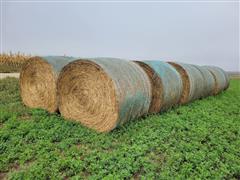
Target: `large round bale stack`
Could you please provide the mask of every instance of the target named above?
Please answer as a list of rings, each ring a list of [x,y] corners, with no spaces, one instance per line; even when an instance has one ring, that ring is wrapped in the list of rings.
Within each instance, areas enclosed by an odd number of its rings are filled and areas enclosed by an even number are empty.
[[[192,101],[200,98],[203,97],[204,81],[203,77],[199,70],[193,66],[189,64],[180,63],[174,62],[167,62],[170,64],[180,73],[182,79],[183,85],[183,89],[181,97],[179,103],[181,104],[185,104]]]
[[[149,113],[156,113],[162,111],[160,110],[165,110],[175,105],[179,102],[182,92],[182,82],[180,74],[170,65],[168,63],[159,61],[135,61],[136,63],[140,65],[147,74],[148,75],[152,85],[152,97],[151,104],[149,109]]]
[[[213,95],[214,90],[215,86],[215,81],[213,76],[210,72],[206,67],[199,66],[197,65],[192,65],[199,70],[202,75],[204,80],[203,92],[202,96],[203,94],[203,97],[207,97],[208,96]]]
[[[57,100],[56,85],[58,73],[59,73],[63,66],[72,61],[76,59],[72,57],[58,56],[48,56],[46,57],[33,57],[29,59],[23,67],[20,74],[20,91],[22,100],[25,105],[34,108],[42,108],[47,110],[50,112],[54,112],[58,109]]]
[[[142,70],[140,66],[132,62],[119,59],[107,58],[98,58],[96,59],[80,59],[70,63],[63,68],[59,76],[58,83],[59,111],[64,117],[81,123],[86,126],[101,132],[107,132],[126,122],[141,116],[147,113],[150,105],[151,97],[151,86],[150,81],[146,73]]]
[[[228,77],[221,68],[213,66],[202,66],[208,69],[213,76],[215,80],[215,85],[213,93],[215,95],[226,89],[229,85],[229,81]]]

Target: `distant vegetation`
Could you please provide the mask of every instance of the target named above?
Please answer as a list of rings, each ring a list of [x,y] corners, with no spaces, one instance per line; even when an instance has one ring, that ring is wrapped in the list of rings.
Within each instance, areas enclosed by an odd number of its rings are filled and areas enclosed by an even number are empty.
[[[232,79],[240,79],[240,72],[228,72],[228,73]]]
[[[231,80],[230,89],[216,96],[209,97],[200,101],[196,101],[190,104],[172,109],[165,113],[150,116],[130,122],[108,134],[100,134],[86,128],[77,123],[71,122],[64,119],[57,114],[48,114],[45,110],[27,108],[22,104],[19,93],[18,79],[9,78],[0,80],[0,179],[8,178],[13,179],[122,179],[139,179],[143,177],[147,179],[240,179],[240,156],[239,152],[240,142],[240,113],[239,109],[240,103],[239,85],[240,80]]]
[[[9,52],[11,53],[6,53],[0,54],[0,73],[5,73],[16,72],[20,72],[21,69],[23,65],[23,64],[32,56],[21,53],[13,53]]]

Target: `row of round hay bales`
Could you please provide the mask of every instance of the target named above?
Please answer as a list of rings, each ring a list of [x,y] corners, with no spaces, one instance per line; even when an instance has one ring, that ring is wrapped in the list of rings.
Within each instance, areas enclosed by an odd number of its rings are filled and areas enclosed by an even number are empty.
[[[226,89],[229,85],[229,80],[227,75],[222,69],[215,67],[207,67],[173,62],[151,61],[128,61],[120,59],[110,58],[99,58],[83,59],[68,57],[34,57],[23,67],[20,77],[21,96],[24,103],[28,106],[46,109],[50,112],[54,112],[58,109],[64,117],[81,123],[86,126],[101,132],[107,132],[112,130],[118,126],[149,113],[157,113],[179,104],[185,104],[194,100],[216,94]]]
[[[176,69],[180,74],[182,78],[183,84],[183,90],[182,97],[180,100],[180,104],[185,104],[194,100],[212,95],[214,95],[218,94],[229,87],[230,80],[228,74],[222,69],[218,67],[214,66],[201,66],[188,64],[172,62],[167,62],[170,64],[176,68]]]

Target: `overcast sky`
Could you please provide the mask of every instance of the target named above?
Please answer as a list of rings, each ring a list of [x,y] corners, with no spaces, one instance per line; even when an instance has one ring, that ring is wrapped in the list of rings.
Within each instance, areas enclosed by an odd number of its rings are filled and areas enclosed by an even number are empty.
[[[219,66],[229,71],[239,71],[239,4],[235,2],[150,2],[127,2],[123,3],[111,2],[54,2],[50,3],[42,2],[35,3],[31,2],[10,2],[4,1],[1,12],[2,45],[1,49],[5,52],[11,51],[16,52],[18,51],[35,55],[65,55],[83,57],[115,57],[129,59],[172,60],[202,65],[206,64]]]

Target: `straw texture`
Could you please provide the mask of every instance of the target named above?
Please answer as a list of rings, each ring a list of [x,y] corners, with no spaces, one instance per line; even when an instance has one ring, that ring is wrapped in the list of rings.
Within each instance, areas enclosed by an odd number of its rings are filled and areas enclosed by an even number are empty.
[[[59,76],[58,82],[59,106],[60,113],[66,118],[80,122],[84,125],[100,132],[106,132],[110,131],[116,127],[147,113],[149,109],[151,98],[151,85],[147,75],[137,64],[125,60],[109,58],[98,58],[96,59],[80,59],[70,63],[63,68]]]
[[[48,56],[46,57],[33,57],[29,59],[23,67],[20,74],[20,92],[22,100],[25,105],[29,107],[36,108],[42,108],[50,112],[55,112],[58,108],[56,88],[57,77],[60,70],[64,66],[71,61],[76,59],[72,57],[54,56]]]
[[[148,75],[151,81],[152,87],[152,97],[151,104],[149,112],[152,113],[156,113],[167,109],[175,105],[177,105],[180,99],[182,92],[183,87],[182,86],[182,80],[180,74],[169,64],[165,62],[159,61],[134,61],[137,63],[141,66]]]

